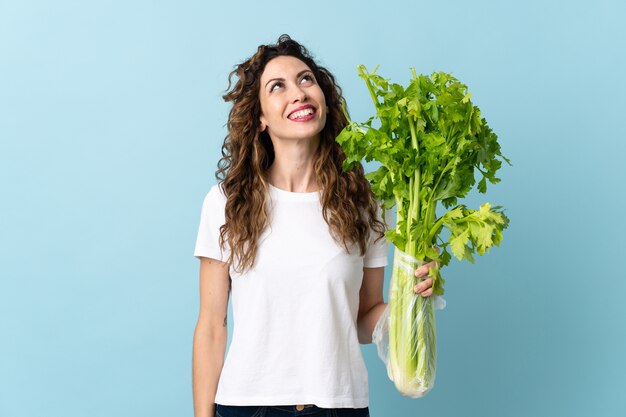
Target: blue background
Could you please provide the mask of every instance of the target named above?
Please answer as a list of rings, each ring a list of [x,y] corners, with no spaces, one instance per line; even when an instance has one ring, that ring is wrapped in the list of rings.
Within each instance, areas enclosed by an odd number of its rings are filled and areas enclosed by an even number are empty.
[[[624,187],[626,64],[626,7],[624,1],[384,1],[370,5],[357,1],[276,2],[230,1],[217,6],[207,1],[0,1],[0,416],[159,416],[192,415],[191,376],[192,339],[198,307],[198,261],[192,257],[202,200],[213,183],[229,107],[221,100],[231,67],[251,55],[259,44],[274,42],[281,33],[288,33],[308,47],[338,77],[355,120],[363,120],[374,111],[367,92],[355,69],[362,63],[397,82],[407,82],[411,65],[419,72],[448,71],[467,85],[514,166],[501,169],[501,183],[488,189],[488,195],[470,194],[466,204],[476,208],[483,200],[505,206],[512,221],[502,245],[472,265],[453,261],[445,271],[448,307],[438,314],[439,361],[436,388],[422,400],[402,397],[388,379],[373,345],[362,346],[370,374],[370,408],[372,416],[595,416],[625,416],[626,341]]]

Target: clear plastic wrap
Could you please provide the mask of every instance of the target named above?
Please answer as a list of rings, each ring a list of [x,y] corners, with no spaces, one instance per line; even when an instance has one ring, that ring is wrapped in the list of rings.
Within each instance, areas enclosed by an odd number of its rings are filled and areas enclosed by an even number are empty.
[[[395,248],[388,304],[375,327],[372,338],[377,347],[378,355],[386,366],[388,375],[400,393],[406,396],[417,398],[424,396],[434,385],[436,369],[436,334],[435,309],[444,309],[446,303],[444,299],[438,296],[424,297],[414,292],[415,284],[424,280],[414,276],[415,271],[423,262]]]

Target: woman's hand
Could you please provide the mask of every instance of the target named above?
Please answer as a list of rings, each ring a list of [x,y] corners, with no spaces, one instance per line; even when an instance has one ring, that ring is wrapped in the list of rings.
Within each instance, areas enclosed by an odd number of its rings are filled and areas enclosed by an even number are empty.
[[[433,278],[429,277],[414,286],[414,291],[419,294],[423,297],[430,297],[433,293],[432,284],[433,286]],[[427,275],[430,267],[431,268],[437,267],[437,262],[432,261],[419,267],[415,270],[415,277],[421,278]]]

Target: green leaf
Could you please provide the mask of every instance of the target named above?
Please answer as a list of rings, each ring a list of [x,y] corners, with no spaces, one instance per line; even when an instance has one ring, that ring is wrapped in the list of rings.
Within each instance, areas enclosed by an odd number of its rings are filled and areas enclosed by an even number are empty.
[[[487,178],[483,177],[478,184],[478,186],[477,187],[480,193],[485,193],[486,191],[486,179]]]
[[[453,237],[450,241],[451,250],[457,259],[462,260],[465,256],[465,246],[467,241],[469,237],[469,233],[467,230],[457,236]]]

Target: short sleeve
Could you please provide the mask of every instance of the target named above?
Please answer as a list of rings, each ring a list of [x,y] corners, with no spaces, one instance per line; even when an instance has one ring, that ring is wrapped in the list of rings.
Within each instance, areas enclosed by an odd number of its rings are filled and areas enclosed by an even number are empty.
[[[214,185],[207,194],[203,202],[194,253],[196,258],[205,257],[211,258],[226,262],[230,254],[230,251],[226,242],[224,250],[219,246],[220,227],[225,223],[225,208],[226,198],[218,185]]]
[[[369,241],[368,247],[364,256],[364,262],[363,266],[368,268],[383,267],[388,265],[388,252],[389,244],[384,236],[380,240],[376,241],[378,234],[372,231]],[[391,210],[385,210],[385,222],[389,227],[392,221],[391,214],[392,216]],[[379,205],[377,212],[378,218],[382,221],[382,210]]]

